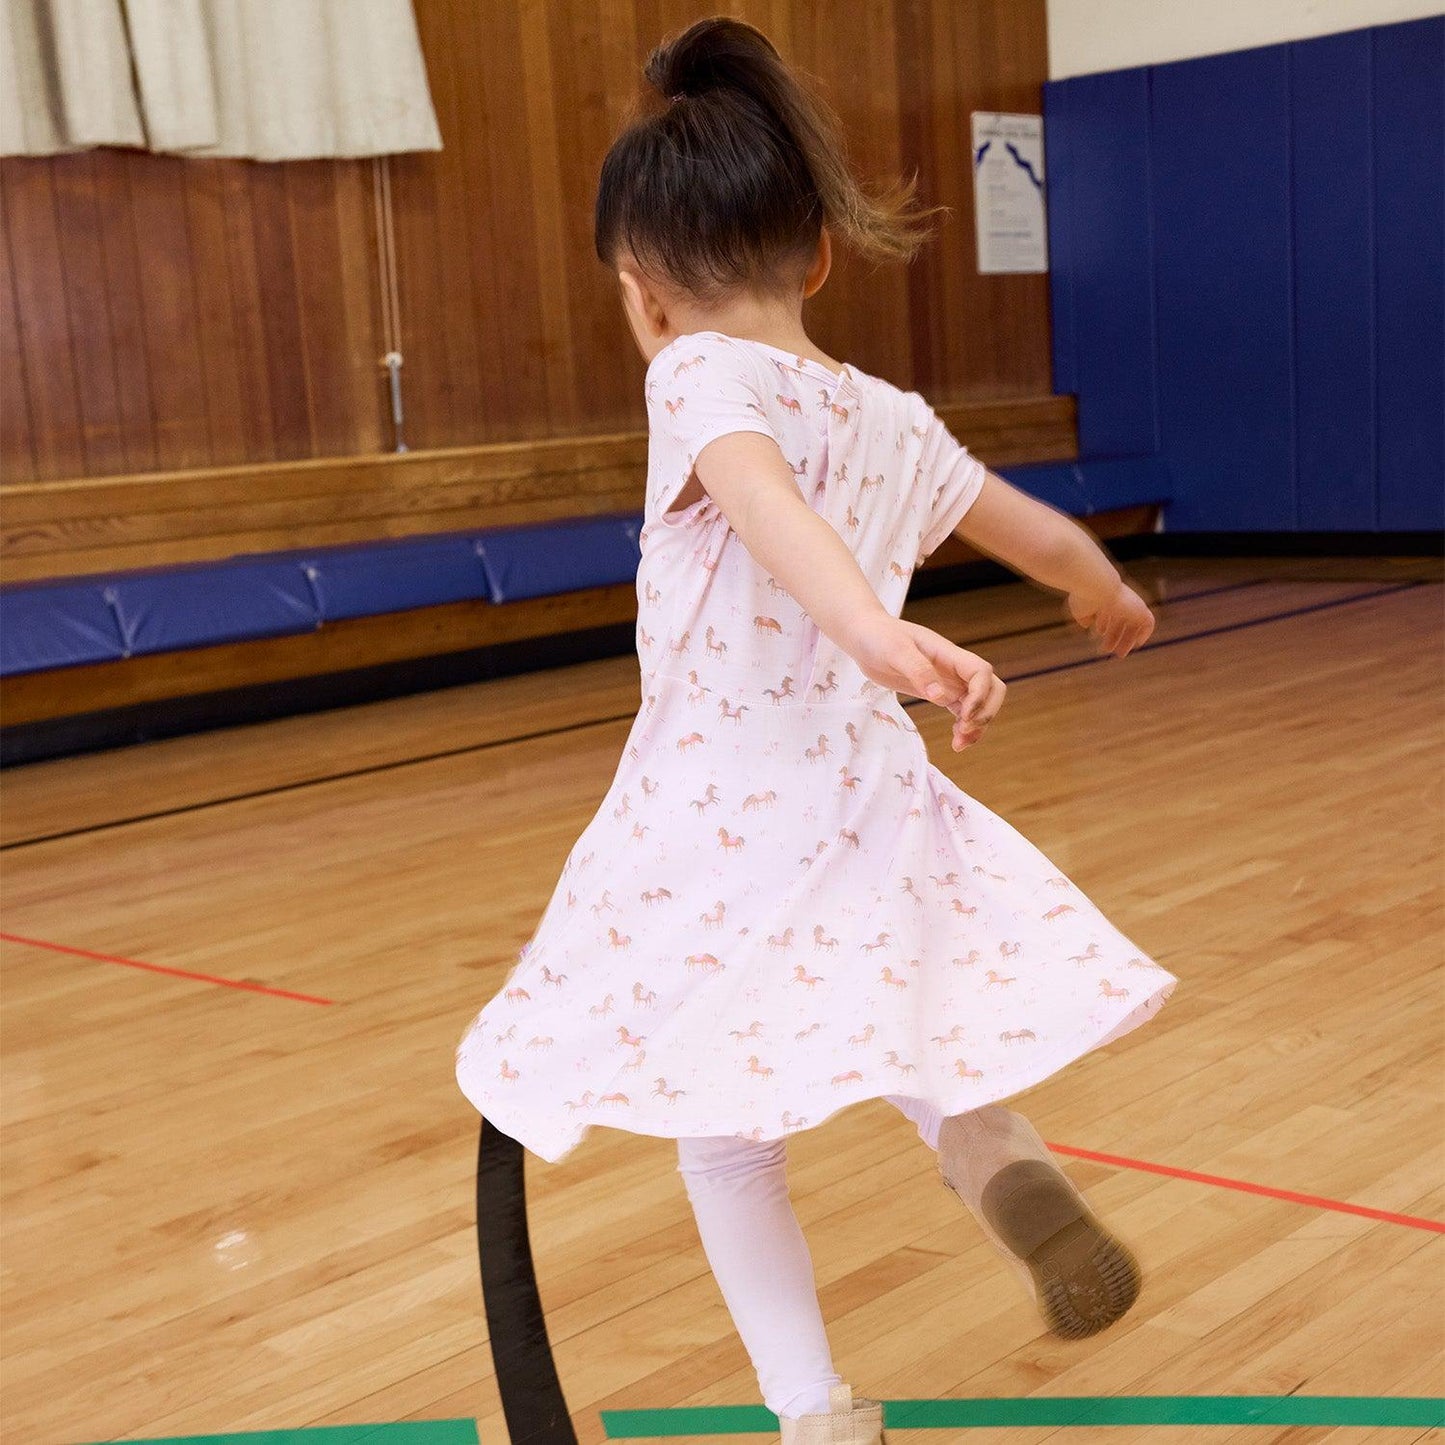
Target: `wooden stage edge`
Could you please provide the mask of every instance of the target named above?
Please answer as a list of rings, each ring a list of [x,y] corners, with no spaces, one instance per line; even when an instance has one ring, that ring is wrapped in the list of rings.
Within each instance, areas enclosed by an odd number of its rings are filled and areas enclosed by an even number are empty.
[[[0,492],[5,514],[0,530],[0,580],[7,583],[214,560],[240,554],[325,546],[641,509],[639,480],[648,458],[646,432],[633,431],[451,448],[7,485]],[[934,404],[941,418],[975,455],[993,468],[1077,457],[1076,408],[1071,396],[1039,396]]]

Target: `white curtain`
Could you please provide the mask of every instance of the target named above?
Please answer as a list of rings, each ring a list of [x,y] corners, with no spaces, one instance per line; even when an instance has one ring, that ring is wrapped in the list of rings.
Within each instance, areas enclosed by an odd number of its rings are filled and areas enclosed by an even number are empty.
[[[0,0],[0,154],[46,154],[104,144],[142,146],[146,143],[132,81],[126,31],[119,0]]]
[[[266,160],[372,155],[441,148],[411,0],[0,0],[0,154],[47,154],[98,145],[129,145],[196,156],[243,156]]]

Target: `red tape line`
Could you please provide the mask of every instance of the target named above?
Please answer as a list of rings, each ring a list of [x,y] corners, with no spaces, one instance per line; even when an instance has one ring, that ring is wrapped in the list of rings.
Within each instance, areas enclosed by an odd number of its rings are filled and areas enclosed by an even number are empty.
[[[1094,1151],[1061,1144],[1049,1143],[1049,1149],[1061,1154],[1120,1167],[1231,1189],[1238,1191],[1444,1234],[1445,1222],[1381,1210],[1327,1198],[1189,1170]]]
[[[235,980],[106,954],[12,934],[0,931],[0,939],[86,958],[113,963],[186,979],[318,1005],[331,1005],[331,1000],[241,980]]]
[[[1190,1181],[1414,1228],[1445,1234],[1445,1222],[1391,1212],[1308,1194],[1051,1142],[1048,1147],[1056,1153],[1114,1166]],[[167,975],[319,1005],[331,1005],[331,1000],[244,981],[229,979],[120,957],[0,931],[0,939],[77,956],[128,966]]]

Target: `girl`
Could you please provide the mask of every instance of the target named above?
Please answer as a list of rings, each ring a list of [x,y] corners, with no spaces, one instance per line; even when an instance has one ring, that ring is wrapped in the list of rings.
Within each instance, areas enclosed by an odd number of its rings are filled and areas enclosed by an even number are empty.
[[[1122,657],[1152,632],[1151,611],[1082,528],[989,473],[955,441],[921,398],[830,358],[806,336],[801,304],[825,283],[833,235],[878,260],[912,255],[928,221],[907,187],[870,199],[849,174],[831,116],[801,88],[762,33],[736,20],[700,21],[651,56],[645,74],[659,95],[614,144],[603,165],[596,209],[596,250],[618,274],[627,321],[646,360],[650,440],[637,628],[642,700],[611,789],[568,857],[552,899],[501,990],[479,1013],[457,1050],[458,1082],[481,1113],[548,1162],[562,1159],[594,1123],[672,1138],[705,1253],[787,1443],[881,1441],[881,1406],[854,1396],[832,1367],[811,1265],[785,1185],[785,1138],[863,1100],[885,1097],[918,1127],[942,1174],[1031,1292],[1053,1333],[1084,1337],[1120,1318],[1139,1289],[1135,1260],[1091,1213],[1028,1122],[998,1103],[1148,1018],[1176,981],[1137,949],[1029,842],[931,766],[899,690],[950,710],[955,751],[977,742],[1000,710],[1005,688],[983,659],[899,617],[914,567],[953,531],[1067,598],[1067,610],[1109,652]]]

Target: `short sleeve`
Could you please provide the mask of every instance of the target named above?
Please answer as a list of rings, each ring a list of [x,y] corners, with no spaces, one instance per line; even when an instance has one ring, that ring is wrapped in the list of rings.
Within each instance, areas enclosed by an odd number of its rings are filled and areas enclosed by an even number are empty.
[[[931,409],[926,408],[925,440],[918,477],[922,521],[919,548],[920,560],[932,553],[955,529],[982,490],[986,474],[986,467],[962,446]]]
[[[768,416],[763,383],[756,354],[721,334],[702,333],[683,337],[660,352],[649,367],[646,386],[649,421],[649,499],[658,514],[664,513],[691,478],[695,459],[709,442],[736,431],[756,432],[778,440],[777,433]]]

